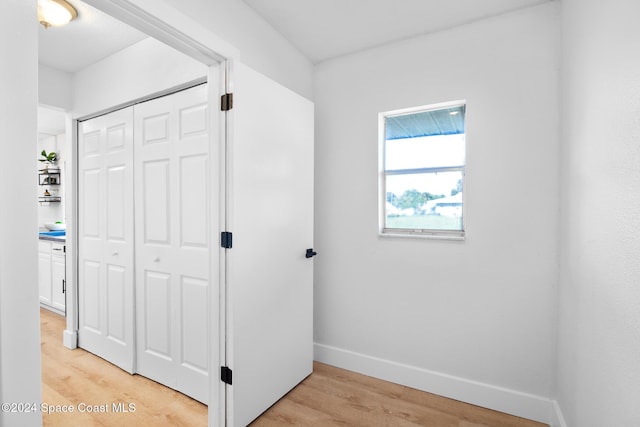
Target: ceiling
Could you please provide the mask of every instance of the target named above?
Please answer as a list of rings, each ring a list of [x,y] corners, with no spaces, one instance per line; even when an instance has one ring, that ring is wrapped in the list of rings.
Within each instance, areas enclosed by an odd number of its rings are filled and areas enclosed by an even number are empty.
[[[318,0],[242,0],[295,46],[301,52],[314,63],[387,43],[437,31],[546,2],[551,0]],[[76,72],[145,38],[145,34],[78,0],[69,0],[78,11],[78,18],[66,26],[55,28],[39,27],[39,62],[44,65],[70,73]]]
[[[354,0],[243,0],[294,45],[314,63],[387,43],[442,30],[492,16],[550,1],[548,0]]]
[[[314,63],[383,44],[445,29],[530,6],[546,2],[551,0],[316,0],[242,0],[286,38]],[[39,29],[39,58],[41,63],[60,70],[73,73],[147,37],[143,33],[78,0],[69,0],[78,11],[78,18],[65,27]]]
[[[78,12],[78,18],[67,25],[62,27],[51,27],[47,29],[39,25],[38,41],[39,45],[39,62],[47,66],[70,73],[76,72],[147,37],[145,34],[78,0],[69,0]]]

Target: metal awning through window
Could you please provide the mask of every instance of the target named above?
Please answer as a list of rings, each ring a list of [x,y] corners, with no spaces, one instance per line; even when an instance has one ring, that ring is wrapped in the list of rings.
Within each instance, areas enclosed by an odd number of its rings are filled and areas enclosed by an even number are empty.
[[[386,119],[386,139],[389,140],[430,136],[461,134],[465,132],[465,105],[458,105],[446,108],[388,117]]]

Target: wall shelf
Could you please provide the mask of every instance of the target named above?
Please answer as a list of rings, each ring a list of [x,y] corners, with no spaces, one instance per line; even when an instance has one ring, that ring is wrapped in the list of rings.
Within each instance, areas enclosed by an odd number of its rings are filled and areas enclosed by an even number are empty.
[[[44,169],[40,169],[38,175],[38,184],[41,186],[55,187],[53,188],[44,188],[44,194],[38,197],[38,201],[41,205],[46,206],[52,203],[60,203],[61,199],[58,187],[61,183],[61,172],[59,168],[55,167],[51,167]]]
[[[47,185],[60,185],[60,170],[53,172],[54,171],[41,170],[38,176],[38,182],[40,186]]]
[[[41,196],[37,199],[39,199],[39,203],[42,205],[47,205],[50,203],[57,203],[61,202],[61,197],[55,196]]]

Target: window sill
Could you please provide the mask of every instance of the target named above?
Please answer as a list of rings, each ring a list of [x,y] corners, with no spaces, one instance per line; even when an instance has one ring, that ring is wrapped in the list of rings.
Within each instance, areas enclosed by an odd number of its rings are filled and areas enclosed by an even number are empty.
[[[434,233],[419,231],[412,231],[408,230],[406,231],[391,229],[387,229],[379,231],[379,237],[388,238],[412,238],[436,240],[463,241],[465,240],[465,232],[447,233]]]

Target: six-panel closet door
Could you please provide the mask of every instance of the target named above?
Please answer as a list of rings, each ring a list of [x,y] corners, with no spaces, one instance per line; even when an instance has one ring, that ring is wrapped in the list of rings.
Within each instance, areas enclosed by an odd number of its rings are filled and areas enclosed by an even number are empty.
[[[208,403],[209,291],[210,246],[209,177],[209,131],[206,86],[202,85],[184,91],[136,105],[134,126],[135,194],[136,319],[137,372],[182,392],[204,403]]]
[[[78,346],[102,357],[129,372],[134,372],[134,268],[133,189],[133,106],[80,123],[78,133],[78,183],[79,201],[78,282],[79,316]]]
[[[209,127],[206,84],[158,98],[82,122],[79,126],[79,222],[79,340],[79,346],[98,355],[131,373],[136,372],[179,391],[208,404],[209,297],[210,253],[211,243],[209,173]]]

